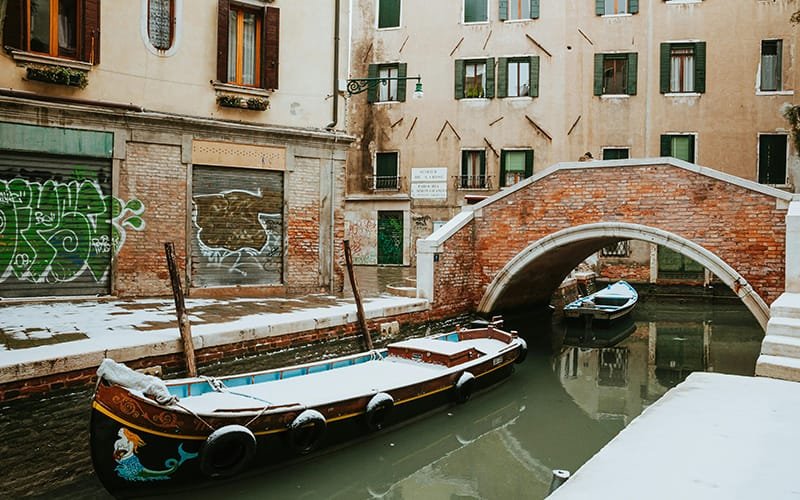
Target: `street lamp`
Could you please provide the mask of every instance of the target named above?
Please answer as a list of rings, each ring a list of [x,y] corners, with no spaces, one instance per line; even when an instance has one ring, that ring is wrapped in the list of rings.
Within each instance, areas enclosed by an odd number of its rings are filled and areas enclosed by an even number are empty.
[[[347,80],[347,90],[348,96],[350,96],[361,93],[367,90],[377,88],[378,85],[388,85],[389,81],[399,81],[416,80],[415,91],[414,89],[413,98],[420,99],[423,97],[423,90],[420,76],[410,77],[379,77],[357,78]]]

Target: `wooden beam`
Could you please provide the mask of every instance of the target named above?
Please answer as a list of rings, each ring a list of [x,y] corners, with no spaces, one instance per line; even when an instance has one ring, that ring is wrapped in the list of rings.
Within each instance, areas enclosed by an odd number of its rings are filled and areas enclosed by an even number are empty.
[[[591,39],[579,28],[578,27],[578,32],[592,45],[594,45]]]
[[[547,50],[538,42],[530,35],[526,33],[526,37],[549,57],[552,57],[552,54]]]
[[[485,50],[487,46],[492,34],[492,30],[490,30],[484,43],[483,48]]]
[[[464,37],[462,37],[452,50],[450,54],[451,57],[456,51],[464,40]]]
[[[406,136],[406,138],[407,140],[410,136],[417,122],[418,117],[415,117],[409,130]]]
[[[570,135],[573,131],[581,119],[582,115],[579,115],[571,127],[568,132],[568,135]]]
[[[500,156],[500,155],[494,147],[487,138],[484,137],[484,141],[495,155],[498,159]]]
[[[505,118],[502,116],[489,123],[489,125],[490,127],[502,120]]]
[[[398,52],[401,54],[406,44],[409,39],[409,36],[407,35],[400,48]]]
[[[174,242],[165,242],[165,249],[167,264],[173,291],[173,296],[175,304],[179,330],[182,341],[186,364],[187,372],[190,377],[196,377],[197,373],[196,362],[190,323],[185,306],[184,297],[175,257]]]
[[[552,142],[552,138],[550,134],[549,134],[541,127],[531,118],[526,114],[525,117],[533,127],[541,133],[551,142]]]
[[[367,349],[372,351],[373,345],[370,333],[366,321],[363,306],[354,275],[351,251],[349,243],[349,240],[344,240],[343,243],[347,270],[356,304],[358,321],[364,337]]]

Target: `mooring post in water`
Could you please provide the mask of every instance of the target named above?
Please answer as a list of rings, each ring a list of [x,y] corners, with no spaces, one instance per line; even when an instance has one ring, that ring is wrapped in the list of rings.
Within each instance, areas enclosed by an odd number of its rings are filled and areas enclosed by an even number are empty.
[[[191,328],[185,306],[182,288],[175,259],[175,254],[174,243],[170,242],[165,242],[165,249],[166,256],[176,309],[180,334],[183,344],[186,361],[188,375],[191,377],[196,377],[197,373],[194,348],[192,339]]]
[[[373,350],[373,345],[372,340],[365,319],[363,307],[354,274],[349,240],[344,240],[344,247],[346,266],[356,304],[358,319],[366,344],[368,350]]]
[[[552,477],[548,495],[551,494],[568,480],[570,476],[570,472],[566,470],[554,469],[552,472]]]

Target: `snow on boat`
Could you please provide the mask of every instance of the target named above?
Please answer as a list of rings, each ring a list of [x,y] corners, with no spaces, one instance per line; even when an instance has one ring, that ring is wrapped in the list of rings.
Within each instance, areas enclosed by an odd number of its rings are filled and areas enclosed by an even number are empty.
[[[564,307],[564,316],[569,319],[582,318],[586,319],[611,320],[623,317],[631,311],[638,301],[638,294],[632,286],[624,281],[618,281],[599,291],[571,302]]]
[[[197,485],[206,479],[228,478],[263,465],[287,462],[325,446],[357,438],[444,404],[466,402],[476,389],[488,386],[511,374],[513,363],[523,361],[528,347],[518,335],[500,330],[501,321],[479,328],[463,328],[450,333],[392,343],[383,349],[290,367],[224,377],[199,377],[168,381],[136,372],[107,358],[98,368],[98,383],[92,405],[90,446],[94,468],[103,485],[115,496],[133,496],[177,490]]]

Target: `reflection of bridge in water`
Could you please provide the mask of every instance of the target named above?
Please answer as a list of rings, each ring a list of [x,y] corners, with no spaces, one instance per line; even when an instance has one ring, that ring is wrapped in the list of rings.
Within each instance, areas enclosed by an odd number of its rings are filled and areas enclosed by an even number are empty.
[[[796,195],[672,158],[557,164],[465,210],[425,240],[418,241],[417,268],[419,295],[432,301],[432,308],[443,316],[474,310],[484,312],[547,304],[553,292],[575,266],[603,247],[625,240],[640,240],[666,247],[699,263],[732,289],[767,333],[758,373],[800,379],[800,369],[786,369],[799,363],[787,358],[800,357],[800,351],[791,337],[800,337],[800,198]]]

